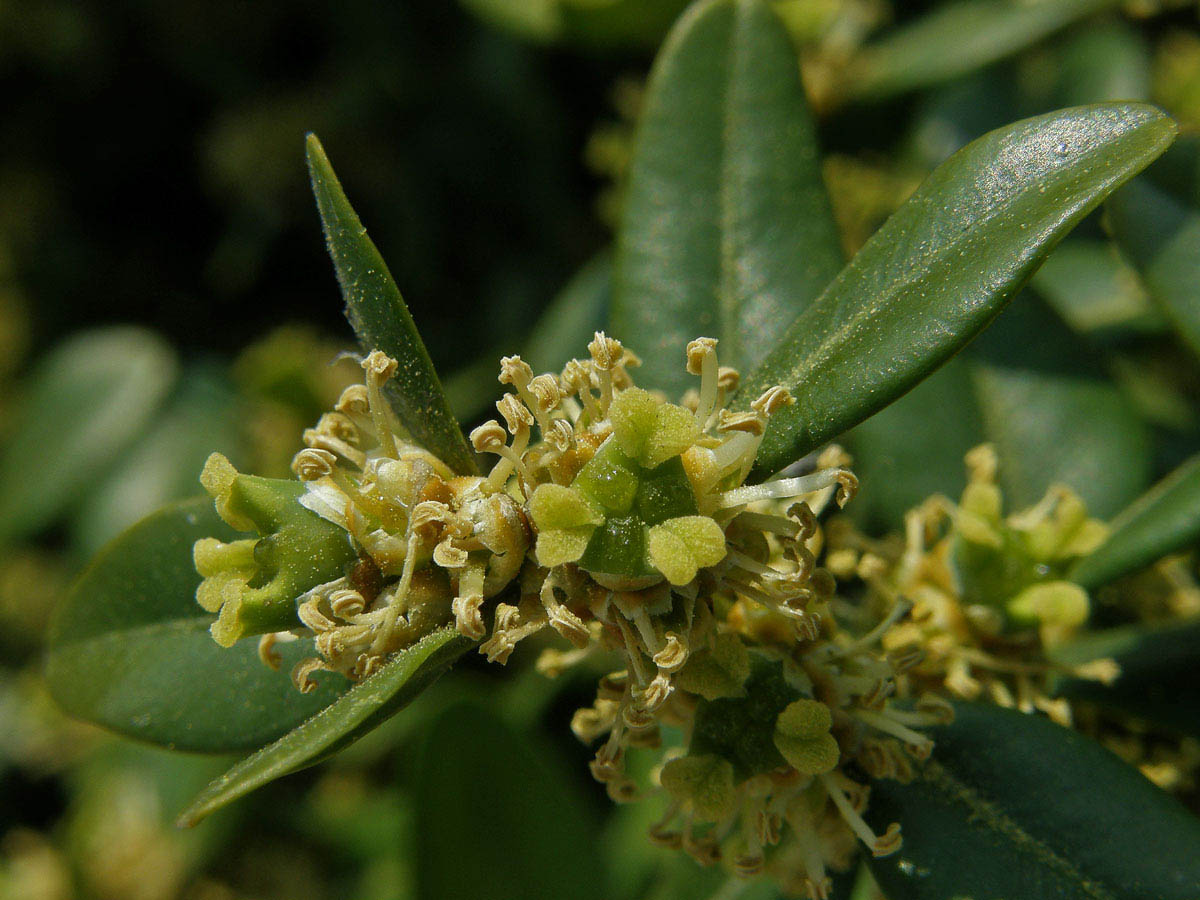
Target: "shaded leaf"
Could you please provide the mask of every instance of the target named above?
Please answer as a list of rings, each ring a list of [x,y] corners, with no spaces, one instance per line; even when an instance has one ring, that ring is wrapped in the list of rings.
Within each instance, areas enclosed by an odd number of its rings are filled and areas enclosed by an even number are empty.
[[[995,444],[1001,461],[999,476],[1010,511],[1037,503],[1052,484],[1067,484],[1083,498],[1092,514],[1104,519],[1115,514],[1146,488],[1152,476],[1151,439],[1133,404],[1112,384],[1101,361],[1033,296],[1020,296],[969,351],[974,393],[987,439]]]
[[[719,338],[721,362],[735,366],[757,363],[773,343],[773,337],[816,297],[841,266],[841,254],[818,163],[817,150],[794,47],[782,22],[763,0],[705,0],[680,19],[662,49],[651,74],[633,156],[615,262],[613,332],[643,358],[639,381],[677,396],[690,384],[683,365],[686,342],[700,335]]]
[[[1142,33],[1122,21],[1113,19],[1071,31],[1058,49],[1059,67],[1057,104],[1072,105],[1117,100],[1149,100],[1151,95],[1150,50]]]
[[[485,415],[492,403],[499,398],[502,387],[498,381],[499,359],[518,350],[536,373],[549,372],[558,373],[569,359],[588,356],[586,348],[594,333],[606,327],[611,295],[612,271],[611,254],[603,251],[578,270],[538,319],[521,347],[499,346],[469,366],[454,373],[445,383],[446,393],[456,414],[466,420]]]
[[[746,378],[736,402],[743,407],[769,386],[781,384],[792,392],[797,402],[773,415],[755,468],[759,478],[773,473],[895,400],[938,367],[991,321],[1065,233],[1104,197],[1161,153],[1174,137],[1175,124],[1154,108],[1138,104],[1100,104],[1056,112],[1019,122],[985,135],[943,163],[882,227],[822,295],[798,317],[766,360]]]
[[[891,900],[948,900],[959,897],[1019,897],[1023,900],[1123,900],[1129,898],[1192,900],[1200,883],[1200,822],[1176,801],[1097,743],[1038,716],[977,704],[956,704],[956,723],[934,730],[935,754],[909,786],[886,780],[874,781],[867,817],[876,829],[898,820],[905,842],[896,854],[869,862],[880,885]]]
[[[840,96],[860,100],[880,100],[893,95],[947,81],[989,65],[1039,41],[1073,21],[1101,9],[1116,5],[1115,0],[1043,0],[1033,3],[1016,0],[961,0],[942,6],[863,49],[844,74]]]
[[[1185,204],[1144,179],[1138,179],[1113,196],[1108,203],[1108,221],[1117,241],[1141,274],[1149,291],[1185,342],[1200,356],[1200,211]]]
[[[175,396],[170,400],[154,424],[73,517],[72,530],[76,552],[88,559],[107,541],[168,502],[195,495],[199,489],[199,474],[213,450],[237,458],[242,436],[238,434],[237,397],[226,376],[216,367],[196,366],[185,372]]]
[[[1118,337],[1127,332],[1139,333],[1163,330],[1165,322],[1134,271],[1122,258],[1110,242],[1072,237],[1062,243],[1032,278],[1031,285],[1074,330],[1099,340]]]
[[[1200,624],[1200,620],[1193,620],[1163,625],[1134,625],[1098,632],[1057,648],[1051,653],[1054,659],[1072,665],[1102,658],[1113,658],[1121,668],[1121,674],[1111,686],[1092,680],[1062,678],[1056,686],[1056,693],[1073,701],[1082,700],[1143,720],[1147,720],[1179,734],[1200,737]]]
[[[493,900],[560,900],[568,897],[583,900],[610,898],[603,856],[593,851],[599,837],[599,823],[583,789],[584,783],[559,758],[476,703],[458,703],[446,708],[428,731],[419,759],[415,801],[420,828],[416,831],[417,897],[432,900],[456,897],[487,897]],[[463,865],[464,850],[470,855],[470,865]]]
[[[1140,569],[1160,558],[1200,540],[1200,455],[1196,455],[1183,464],[1140,497],[1112,521],[1110,537],[1102,546],[1076,564],[1070,574],[1072,580],[1090,589],[1094,589]]]
[[[442,674],[474,644],[451,627],[431,633],[416,644],[398,653],[375,674],[353,686],[333,702],[271,744],[243,760],[206,787],[178,818],[182,826],[193,825],[217,809],[280,777],[320,761],[379,725],[401,710]]]
[[[46,673],[53,695],[67,712],[128,736],[179,750],[226,752],[253,749],[280,736],[331,702],[347,685],[340,676],[320,676],[318,690],[304,696],[295,689],[288,673],[296,662],[315,653],[310,640],[280,645],[283,667],[273,672],[258,657],[256,641],[245,641],[226,651],[215,643],[208,630],[215,617],[201,610],[194,597],[200,580],[192,565],[192,546],[198,538],[214,536],[229,541],[236,536],[215,514],[211,500],[197,499],[168,506],[133,526],[106,546],[74,584],[57,611],[49,634]]]
[[[77,500],[128,445],[134,442],[169,390],[176,377],[176,359],[170,347],[152,332],[130,326],[84,332],[58,345],[42,359],[29,378],[25,394],[0,453],[0,543],[35,532],[51,523],[69,504]]]
[[[364,350],[379,349],[398,361],[399,368],[384,390],[400,419],[416,441],[463,475],[476,472],[475,459],[452,413],[431,360],[408,309],[386,265],[349,202],[315,134],[307,137],[307,155],[313,189],[331,256],[346,305],[345,312]]]

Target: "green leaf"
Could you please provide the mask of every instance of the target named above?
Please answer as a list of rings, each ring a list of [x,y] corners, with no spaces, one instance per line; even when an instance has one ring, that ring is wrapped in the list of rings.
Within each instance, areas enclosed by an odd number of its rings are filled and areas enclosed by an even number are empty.
[[[862,488],[848,510],[857,520],[876,531],[902,528],[905,513],[921,504],[928,496],[940,493],[957,499],[966,483],[964,457],[968,451],[985,439],[971,380],[971,366],[965,356],[956,357],[906,395],[857,426],[845,439],[854,459],[853,468]]]
[[[797,402],[773,415],[755,468],[759,478],[775,472],[895,400],[941,364],[990,322],[1062,237],[1105,196],[1159,155],[1174,138],[1175,124],[1155,108],[1139,104],[1100,104],[1050,113],[995,130],[964,148],[939,167],[879,230],[822,295],[799,316],[761,366],[747,377],[736,401],[744,407],[769,386],[781,384],[792,392]]]
[[[236,458],[240,448],[237,397],[226,376],[216,366],[192,366],[181,379],[180,387],[153,425],[73,517],[72,531],[76,552],[88,559],[108,540],[167,503],[197,494],[200,473],[206,460],[214,450]]]
[[[1149,100],[1151,96],[1151,61],[1146,39],[1141,32],[1120,20],[1108,20],[1069,32],[1058,53],[1060,67],[1058,81],[1057,102],[1063,106],[1115,100]]]
[[[1200,355],[1200,212],[1143,179],[1138,179],[1113,196],[1108,203],[1108,221],[1118,243],[1141,274],[1152,297],[1160,306],[1179,334],[1195,353]]]
[[[276,739],[332,701],[347,685],[341,677],[319,677],[320,687],[308,695],[299,694],[290,681],[290,668],[301,659],[315,654],[310,640],[280,645],[283,667],[274,672],[260,661],[254,641],[242,642],[227,651],[216,644],[208,631],[214,617],[197,606],[195,595],[200,579],[192,564],[192,544],[201,537],[232,539],[235,535],[217,516],[209,499],[197,499],[171,505],[143,520],[109,543],[77,580],[56,612],[49,635],[46,674],[53,696],[67,712],[131,737],[176,749],[205,752],[245,751]]]
[[[691,8],[672,30],[651,73],[633,156],[615,263],[613,331],[644,359],[638,380],[676,397],[693,381],[684,370],[684,346],[699,335],[718,338],[722,363],[743,367],[759,362],[778,333],[824,289],[841,264],[841,253],[818,163],[813,124],[800,80],[795,50],[780,19],[762,0],[707,0]]]
[[[177,374],[173,350],[155,334],[139,328],[119,327],[86,332],[71,338],[49,351],[31,374],[25,394],[0,451],[0,544],[32,533],[50,524],[66,507],[88,491],[119,454],[133,443],[167,394]]]
[[[431,360],[408,309],[386,265],[349,202],[317,137],[311,134],[307,137],[307,157],[314,194],[346,307],[345,312],[364,350],[379,349],[398,361],[399,368],[384,390],[399,418],[418,443],[439,457],[459,474],[474,474],[477,470],[475,460],[449,405]]]
[[[1052,484],[1064,483],[1080,495],[1093,515],[1105,519],[1117,513],[1146,488],[1152,476],[1151,439],[1133,404],[1110,382],[1102,362],[1033,296],[1021,296],[970,349],[973,389],[987,439],[995,444],[1001,461],[999,477],[1010,511],[1036,504]]]
[[[357,739],[400,711],[441,675],[462,655],[474,646],[474,642],[462,636],[452,627],[431,633],[416,644],[398,653],[375,674],[355,685],[330,704],[276,741],[243,760],[209,785],[178,818],[182,826],[193,825],[217,809],[284,775],[318,762]]]
[[[418,828],[415,848],[418,900],[482,896],[492,900],[600,900],[611,896],[604,857],[594,851],[599,838],[599,821],[583,787],[586,782],[566,765],[562,756],[521,733],[477,703],[457,703],[445,709],[429,730],[419,757],[415,794]]]
[[[1102,546],[1076,564],[1070,574],[1071,579],[1089,589],[1094,589],[1140,569],[1160,558],[1200,540],[1200,455],[1196,455],[1180,466],[1135,501],[1111,522],[1111,535]]]
[[[878,830],[893,820],[900,822],[904,844],[896,854],[869,862],[880,885],[891,900],[947,900],[964,897],[1034,900],[1194,900],[1200,881],[1200,822],[1175,800],[1101,746],[1042,717],[985,705],[956,704],[956,723],[934,730],[935,751],[921,774],[909,786],[886,780],[873,782],[867,819]]]
[[[1098,340],[1120,337],[1127,332],[1142,333],[1162,330],[1166,324],[1133,269],[1121,258],[1114,245],[1106,241],[1072,237],[1060,244],[1030,281],[1032,286],[1075,331]]]
[[[1200,666],[1200,619],[1162,625],[1134,625],[1098,632],[1056,648],[1051,655],[1056,660],[1071,666],[1101,658],[1114,658],[1122,672],[1111,686],[1092,680],[1062,678],[1056,686],[1056,693],[1073,701],[1087,701],[1141,720],[1147,720],[1181,735],[1200,737],[1200,691],[1195,688],[1197,671]]]
[[[538,319],[521,347],[499,346],[447,379],[445,387],[453,409],[464,420],[474,419],[484,414],[501,393],[501,386],[497,378],[500,358],[518,349],[535,373],[549,372],[558,373],[569,359],[588,356],[586,348],[597,330],[605,330],[612,291],[612,261],[609,252],[602,252],[578,270]]]
[[[839,98],[875,101],[956,78],[986,66],[1035,43],[1077,19],[1116,4],[1114,0],[1041,0],[1032,3],[1021,0],[962,0],[942,6],[863,49],[843,75]]]

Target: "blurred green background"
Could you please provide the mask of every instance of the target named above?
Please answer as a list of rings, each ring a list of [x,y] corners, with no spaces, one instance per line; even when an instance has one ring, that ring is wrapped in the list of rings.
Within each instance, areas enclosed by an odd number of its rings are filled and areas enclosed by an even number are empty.
[[[603,254],[620,215],[621,188],[645,73],[682,0],[425,0],[280,3],[26,0],[0,7],[0,533],[0,898],[165,898],[769,897],[762,884],[732,894],[723,876],[651,847],[642,835],[654,810],[613,807],[587,774],[588,753],[566,730],[572,710],[592,699],[588,672],[550,683],[532,671],[531,649],[503,670],[467,661],[399,717],[332,762],[276,783],[189,833],[169,826],[176,811],[229,761],[176,756],[109,737],[58,715],[40,683],[38,653],[48,615],[70,579],[111,536],[164,501],[198,493],[197,472],[212,449],[261,474],[282,474],[304,427],[331,404],[356,367],[329,362],[351,342],[303,167],[303,134],[319,133],[353,202],[388,262],[460,409],[469,418],[487,409],[497,352],[525,349],[530,328],[574,275],[590,264],[557,306],[590,323],[607,283]],[[931,492],[961,489],[961,453],[985,437],[1013,447],[1008,488],[1016,503],[1031,501],[1053,477],[1069,480],[1107,517],[1200,445],[1200,378],[1193,347],[1172,333],[1156,299],[1098,214],[1084,223],[986,337],[929,383],[848,437],[865,485],[856,514],[876,531],[896,526],[901,512]],[[1152,99],[1178,118],[1187,134],[1200,125],[1200,36],[1194,4],[1076,0],[886,4],[885,0],[783,0],[775,6],[793,31],[819,127],[827,182],[849,256],[939,161],[989,128],[1051,108],[1102,99]],[[1185,152],[1170,191],[1192,211],[1200,170]],[[1046,445],[1028,451],[1030,428]]]

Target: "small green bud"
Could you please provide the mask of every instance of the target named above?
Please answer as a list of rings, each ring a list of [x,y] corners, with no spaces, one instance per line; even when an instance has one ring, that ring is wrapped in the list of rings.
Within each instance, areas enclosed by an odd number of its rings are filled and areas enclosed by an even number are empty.
[[[676,676],[676,682],[679,688],[709,700],[725,697],[739,697],[745,694],[744,684],[750,673],[750,657],[745,645],[735,634],[725,632],[718,635],[710,648],[705,648],[693,654],[684,667]]]
[[[736,805],[733,766],[726,760],[711,754],[695,756],[691,755],[669,761],[663,768],[660,782],[673,799],[691,806],[698,818],[704,821],[720,822],[734,813]]]
[[[834,770],[840,758],[840,750],[836,740],[830,732],[832,721],[831,711],[826,705],[815,700],[801,699],[789,704],[777,718],[773,742],[785,759],[798,771],[806,775],[815,775]]]
[[[1019,623],[1040,626],[1044,644],[1058,643],[1086,621],[1090,610],[1088,594],[1081,586],[1067,581],[1052,581],[1034,585],[1025,589],[1008,601],[1007,610],[1010,616]]]
[[[649,529],[647,545],[650,563],[657,570],[673,585],[687,584],[694,578],[700,568],[716,565],[726,556],[725,534],[713,519],[702,516],[687,516],[668,520]]]
[[[240,474],[224,456],[215,453],[210,456],[201,475],[202,484],[215,501],[217,511],[226,522],[238,530],[256,532],[264,537],[224,543],[209,538],[198,541],[193,551],[196,569],[204,578],[197,593],[197,601],[206,610],[220,614],[210,631],[221,646],[230,646],[242,637],[289,629],[299,624],[294,600],[313,587],[341,576],[346,565],[357,557],[345,531],[301,506],[299,500],[306,488],[302,483]]]

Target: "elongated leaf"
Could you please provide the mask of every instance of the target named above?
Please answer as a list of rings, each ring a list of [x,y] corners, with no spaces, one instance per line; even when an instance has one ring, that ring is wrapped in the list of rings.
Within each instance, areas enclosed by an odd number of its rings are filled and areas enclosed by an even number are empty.
[[[1073,237],[1061,244],[1032,278],[1031,285],[1075,331],[1097,339],[1118,338],[1129,332],[1138,333],[1163,330],[1166,324],[1133,270],[1121,257],[1111,242]]]
[[[1038,716],[983,705],[957,704],[957,722],[934,731],[935,751],[921,775],[909,786],[883,780],[873,783],[867,819],[877,828],[898,820],[905,842],[896,854],[869,862],[889,900],[947,900],[964,897],[1034,900],[1194,900],[1200,883],[1200,822],[1178,803],[1108,751],[1088,739]]]
[[[237,460],[239,447],[237,397],[225,374],[214,367],[192,366],[181,379],[180,387],[153,425],[73,518],[72,533],[78,554],[88,559],[108,540],[167,503],[197,494],[200,473],[208,456],[216,450]]]
[[[1091,513],[1105,519],[1117,513],[1148,486],[1152,476],[1151,439],[1133,404],[1110,382],[1102,359],[1090,351],[1035,296],[1021,295],[969,350],[974,393],[987,439],[995,444],[1001,461],[1000,478],[1010,509],[1015,510],[1035,504],[1052,484],[1067,484],[1085,500]]]
[[[0,544],[43,528],[80,496],[126,447],[134,442],[171,387],[176,375],[176,360],[170,347],[153,333],[138,328],[120,327],[82,333],[59,345],[46,356],[31,375],[25,396],[0,453]]]
[[[214,617],[201,609],[194,599],[200,579],[192,564],[192,546],[198,538],[214,536],[227,541],[236,537],[214,512],[211,500],[197,499],[168,506],[138,523],[108,544],[82,574],[56,612],[49,636],[46,675],[54,696],[67,712],[131,737],[180,750],[223,752],[253,749],[282,735],[332,701],[347,685],[340,676],[318,678],[321,687],[307,695],[300,694],[291,683],[290,668],[303,657],[315,654],[310,640],[280,645],[283,662],[280,672],[267,668],[258,657],[255,641],[244,641],[229,650],[216,645],[208,631]]]
[[[683,366],[686,342],[700,335],[719,338],[721,361],[737,367],[758,362],[773,343],[773,337],[817,296],[842,264],[839,246],[819,168],[812,121],[799,80],[797,58],[784,25],[762,0],[707,0],[693,7],[672,30],[651,75],[635,148],[615,263],[613,332],[644,358],[639,380],[677,396],[690,382]]]
[[[1119,244],[1140,272],[1150,292],[1179,334],[1195,353],[1200,354],[1200,211],[1186,205],[1142,178],[1113,195],[1108,205],[1109,222]]]
[[[398,712],[441,675],[457,659],[475,644],[451,627],[430,634],[413,646],[400,652],[376,673],[356,685],[332,703],[276,741],[243,760],[209,785],[180,816],[179,823],[184,826],[193,825],[215,810],[278,778],[319,761],[360,737]]]
[[[1187,461],[1136,500],[1111,523],[1112,530],[1109,539],[1098,549],[1075,565],[1070,575],[1071,579],[1092,590],[1140,569],[1162,557],[1200,540],[1200,454]]]
[[[475,459],[450,408],[435,370],[410,313],[386,265],[349,202],[315,134],[307,137],[307,155],[314,194],[346,307],[346,315],[365,350],[379,349],[397,360],[400,367],[385,391],[400,420],[418,442],[462,475],[476,472]]]
[[[902,398],[860,424],[846,437],[862,490],[848,509],[859,521],[879,531],[903,528],[904,514],[938,492],[956,499],[965,485],[964,457],[971,448],[986,440],[973,389],[971,363],[963,356],[958,356]]]
[[[1179,734],[1200,737],[1200,620],[1193,620],[1163,625],[1135,625],[1099,632],[1055,649],[1052,657],[1068,664],[1077,664],[1100,658],[1114,658],[1122,670],[1119,677],[1111,686],[1092,680],[1063,678],[1056,687],[1057,694],[1073,700],[1085,700],[1161,726]]]
[[[797,403],[774,414],[755,468],[760,478],[780,469],[899,397],[930,373],[989,323],[1066,232],[1104,197],[1161,153],[1174,137],[1175,124],[1155,108],[1139,104],[1100,104],[1060,111],[1019,122],[985,135],[946,161],[882,227],[822,295],[798,317],[766,360],[745,381],[736,401],[745,407],[766,388],[779,383],[792,391]]]
[[[594,851],[599,837],[599,823],[582,785],[563,759],[517,731],[477,703],[458,703],[446,708],[430,729],[420,755],[416,791],[417,817],[421,825],[416,834],[417,897],[422,900],[462,897],[486,897],[490,900],[600,900],[611,897],[603,856]],[[463,848],[470,847],[471,865],[462,865]]]
[[[1074,105],[1115,100],[1149,100],[1151,95],[1151,67],[1150,50],[1143,34],[1124,22],[1117,20],[1102,21],[1088,27],[1073,30],[1064,41],[1059,52],[1060,71],[1058,81],[1057,102],[1063,105]]]
[[[1019,0],[960,0],[943,6],[864,49],[843,77],[842,95],[850,99],[877,100],[949,80],[986,66],[1035,43],[1078,18],[1115,4],[1115,0],[1040,0],[1032,3]]]

